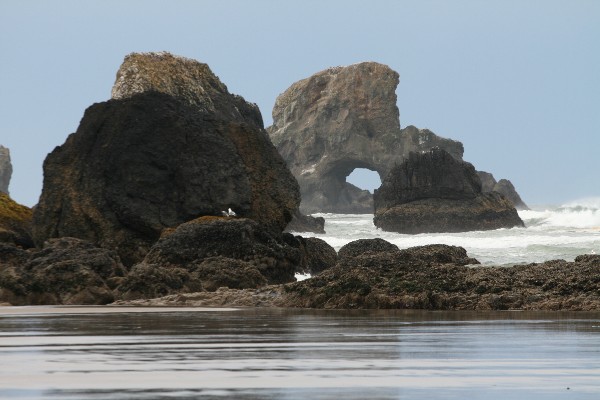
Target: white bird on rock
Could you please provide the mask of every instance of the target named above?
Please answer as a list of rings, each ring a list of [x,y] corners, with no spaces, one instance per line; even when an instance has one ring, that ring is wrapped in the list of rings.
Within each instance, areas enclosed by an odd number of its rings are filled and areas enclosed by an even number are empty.
[[[228,208],[228,211],[222,211],[222,215],[226,217],[235,217],[238,215],[230,208]]]

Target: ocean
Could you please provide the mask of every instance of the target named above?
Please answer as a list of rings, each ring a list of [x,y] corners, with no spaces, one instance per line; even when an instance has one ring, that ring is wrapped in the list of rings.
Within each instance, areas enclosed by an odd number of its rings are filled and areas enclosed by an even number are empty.
[[[303,236],[314,236],[322,239],[338,250],[344,245],[354,240],[372,238],[380,238],[395,244],[401,249],[416,246],[431,244],[443,244],[460,246],[466,249],[470,257],[474,257],[484,266],[507,266],[540,262],[556,259],[571,261],[578,255],[600,252],[600,197],[571,202],[558,206],[534,206],[531,210],[519,211],[519,215],[525,224],[525,228],[502,229],[490,231],[478,231],[459,233],[432,233],[412,235],[381,231],[373,225],[373,214],[312,214],[324,217],[326,234],[316,234],[298,233]]]

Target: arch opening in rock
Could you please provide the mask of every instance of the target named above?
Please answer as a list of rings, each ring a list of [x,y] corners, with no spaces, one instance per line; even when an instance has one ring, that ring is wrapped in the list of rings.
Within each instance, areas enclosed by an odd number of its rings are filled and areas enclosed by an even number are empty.
[[[376,171],[365,168],[355,168],[346,178],[346,182],[351,184],[363,190],[368,190],[372,195],[375,190],[381,186],[381,178],[378,172]]]

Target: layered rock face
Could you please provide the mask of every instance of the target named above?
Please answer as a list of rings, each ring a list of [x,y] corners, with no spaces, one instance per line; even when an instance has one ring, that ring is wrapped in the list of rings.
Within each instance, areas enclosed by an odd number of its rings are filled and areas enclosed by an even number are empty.
[[[302,198],[301,211],[306,212],[372,213],[373,209],[371,194],[346,182],[346,177],[356,168],[366,168],[378,172],[381,177],[385,177],[396,163],[400,161],[412,151],[426,150],[436,146],[442,147],[458,159],[462,159],[463,147],[460,142],[442,138],[427,130],[420,130],[412,126],[401,129],[395,91],[399,81],[399,75],[387,66],[372,62],[367,62],[344,67],[331,68],[295,83],[277,98],[273,111],[273,125],[267,129],[273,142],[300,184]]]
[[[10,157],[10,153],[9,149],[1,145],[0,146],[0,193],[9,194],[9,185],[12,174],[12,166]]]
[[[48,238],[70,236],[88,240],[100,246],[116,250],[126,266],[140,261],[165,227],[173,227],[203,215],[220,215],[222,210],[233,209],[238,215],[255,220],[280,233],[290,220],[300,201],[298,184],[273,145],[262,125],[262,118],[257,107],[230,93],[205,64],[164,53],[145,53],[128,55],[118,73],[111,100],[93,105],[87,109],[77,131],[47,157],[44,164],[44,184],[40,201],[34,215],[34,239],[39,246]]]
[[[482,183],[482,192],[490,192],[494,191],[501,194],[514,204],[515,207],[520,210],[529,210],[529,208],[523,201],[510,180],[504,179],[497,181],[492,174],[484,171],[476,171]]]
[[[476,230],[486,230],[519,226],[524,226],[512,203],[496,192],[482,193],[480,181],[473,166],[469,163],[457,160],[444,150],[435,148],[428,152],[410,154],[407,160],[393,168],[374,195],[375,209],[374,225],[384,230],[405,233],[444,232],[458,232]]]

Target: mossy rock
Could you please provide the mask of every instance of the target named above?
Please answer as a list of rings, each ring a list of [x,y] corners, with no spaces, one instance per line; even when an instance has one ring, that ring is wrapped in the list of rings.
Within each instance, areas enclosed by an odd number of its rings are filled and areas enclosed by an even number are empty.
[[[0,241],[6,243],[12,243],[26,248],[33,247],[33,243],[31,236],[32,210],[28,207],[18,204],[5,193],[0,193]]]

